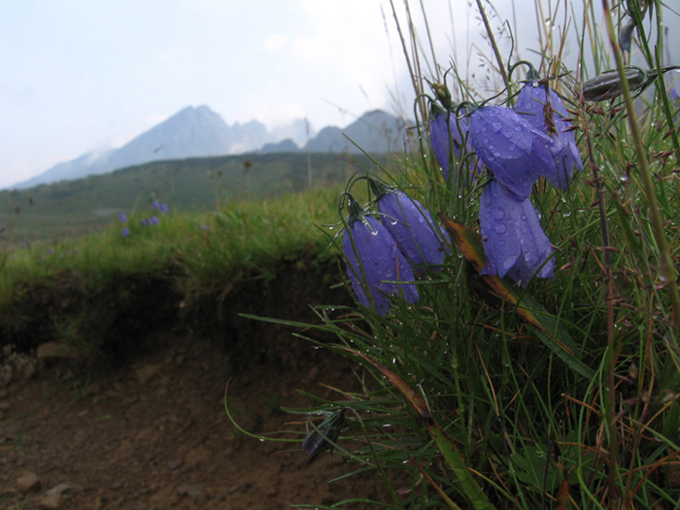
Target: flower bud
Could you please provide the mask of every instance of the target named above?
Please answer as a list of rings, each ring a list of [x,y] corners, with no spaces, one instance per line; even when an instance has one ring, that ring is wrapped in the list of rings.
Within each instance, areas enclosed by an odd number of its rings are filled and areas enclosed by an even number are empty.
[[[418,292],[413,282],[415,277],[411,266],[399,249],[394,238],[379,220],[372,216],[367,215],[353,198],[347,193],[349,204],[349,215],[343,242],[343,250],[347,263],[347,271],[352,288],[359,302],[366,307],[375,306],[375,311],[382,316],[386,314],[391,304],[393,296],[401,296],[407,303],[415,303],[419,300]]]
[[[381,221],[396,241],[399,248],[409,262],[416,266],[432,266],[437,269],[442,267],[446,253],[446,234],[437,228],[430,214],[419,201],[411,198],[401,191],[385,184],[375,179],[369,179],[372,190],[376,198],[377,208],[381,215]]]
[[[588,101],[600,101],[614,98],[623,92],[623,87],[619,73],[617,69],[607,71],[585,82],[583,86],[583,96]],[[656,76],[656,71],[646,71],[637,67],[630,66],[625,68],[624,73],[630,89],[633,92],[640,92],[646,88]]]

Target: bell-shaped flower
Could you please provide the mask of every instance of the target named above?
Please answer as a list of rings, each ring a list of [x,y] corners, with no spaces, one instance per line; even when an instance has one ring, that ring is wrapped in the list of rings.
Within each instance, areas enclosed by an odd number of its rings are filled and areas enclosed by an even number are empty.
[[[443,230],[437,227],[430,214],[419,201],[411,198],[401,191],[375,179],[369,178],[370,185],[375,197],[378,211],[383,224],[394,238],[399,248],[409,262],[416,266],[442,266],[446,254],[448,237]]]
[[[435,157],[442,170],[445,180],[448,180],[448,176],[451,159],[451,150],[452,148],[457,157],[460,157],[463,143],[467,136],[468,126],[468,118],[464,116],[457,118],[455,113],[445,111],[433,103],[429,128],[430,143],[432,147]],[[468,151],[472,150],[471,149],[468,138]]]
[[[509,194],[497,180],[491,180],[482,191],[479,213],[481,235],[486,256],[486,264],[481,274],[496,275],[502,278],[507,275],[524,287],[533,275],[543,278],[552,278],[555,263],[552,257],[553,249],[547,237],[541,227],[537,213],[529,198],[519,201]]]
[[[535,81],[526,83],[516,98],[515,111],[523,117],[532,127],[546,135],[549,139],[549,150],[556,166],[544,167],[540,174],[559,189],[567,189],[570,182],[574,167],[583,171],[583,163],[576,142],[572,124],[568,117],[567,109],[559,96],[554,90],[550,89],[548,94],[544,83]]]
[[[412,283],[415,279],[412,267],[399,249],[395,240],[388,230],[377,218],[365,214],[360,205],[348,194],[349,212],[343,243],[343,249],[347,262],[347,270],[352,288],[359,302],[368,308],[375,304],[375,311],[381,316],[386,314],[394,297],[399,296],[409,303],[416,303],[419,298],[416,286]]]
[[[520,201],[529,197],[533,185],[542,173],[551,172],[555,165],[549,150],[550,139],[546,135],[533,128],[524,118],[511,109],[503,106],[487,106],[476,109],[470,116],[469,131],[471,143],[480,159],[493,173],[496,179],[505,186],[512,195]]]

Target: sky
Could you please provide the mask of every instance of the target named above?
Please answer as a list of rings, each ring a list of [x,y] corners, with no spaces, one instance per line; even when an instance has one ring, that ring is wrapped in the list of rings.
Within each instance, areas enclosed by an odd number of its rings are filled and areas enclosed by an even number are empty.
[[[87,152],[119,147],[189,105],[206,105],[221,115],[227,124],[257,119],[271,129],[306,117],[316,130],[328,125],[346,126],[366,111],[378,108],[412,117],[413,94],[389,0],[3,0],[0,26],[0,188],[25,180],[60,162],[75,158]],[[483,47],[478,18],[466,0],[426,0],[410,2],[417,33],[426,34],[420,6],[425,8],[438,62],[463,59],[473,43]],[[498,0],[493,2],[501,18],[516,16],[523,45],[531,47],[538,37],[520,25],[535,27],[534,0]],[[404,0],[393,0],[404,30]]]

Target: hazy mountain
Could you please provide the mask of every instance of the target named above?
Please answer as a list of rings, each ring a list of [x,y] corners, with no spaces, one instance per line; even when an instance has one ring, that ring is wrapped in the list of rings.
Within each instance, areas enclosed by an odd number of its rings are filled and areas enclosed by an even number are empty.
[[[242,124],[227,125],[221,116],[206,106],[194,107],[190,106],[138,136],[122,147],[97,153],[88,153],[73,160],[57,164],[45,172],[26,181],[13,185],[13,189],[23,189],[64,180],[72,180],[90,175],[103,174],[122,168],[158,160],[167,160],[235,154],[257,151],[268,152],[294,152],[300,150],[316,152],[342,152],[357,153],[362,152],[346,138],[343,133],[368,153],[378,154],[402,149],[404,145],[405,127],[403,122],[390,114],[378,110],[366,113],[344,129],[333,127],[324,128],[315,136],[312,128],[306,119],[299,119],[288,125],[269,132],[263,124],[255,120]]]
[[[296,119],[290,125],[274,128],[271,132],[273,141],[279,141],[287,139],[291,139],[297,147],[304,147],[310,139],[313,138],[316,133],[311,123],[306,119]]]
[[[305,151],[316,152],[340,152],[359,153],[363,150],[369,153],[385,153],[402,150],[405,146],[406,128],[404,121],[390,114],[380,110],[375,110],[366,113],[358,119],[343,129],[332,126],[323,128],[305,147]]]
[[[204,157],[240,153],[255,150],[271,140],[271,136],[264,125],[256,120],[244,124],[236,123],[232,126],[227,125],[221,116],[206,106],[185,108],[166,120],[138,136],[122,147],[98,153],[88,153],[73,160],[58,164],[43,173],[24,182],[14,185],[13,188],[27,188],[42,184],[80,178],[88,175],[108,173],[113,170],[156,160],[179,159],[191,157]]]
[[[301,150],[291,138],[287,138],[277,143],[269,143],[264,145],[258,152],[265,153],[280,153],[297,152]]]

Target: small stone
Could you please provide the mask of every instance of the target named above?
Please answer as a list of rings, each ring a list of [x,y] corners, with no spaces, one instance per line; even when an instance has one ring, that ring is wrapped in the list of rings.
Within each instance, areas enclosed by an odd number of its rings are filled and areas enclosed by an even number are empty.
[[[36,489],[40,486],[40,480],[36,474],[32,472],[26,472],[17,479],[15,484],[17,489],[22,493],[27,493],[32,491]]]
[[[138,382],[142,385],[144,385],[160,371],[161,367],[160,365],[156,365],[150,364],[137,369],[136,374]]]
[[[307,381],[314,381],[318,377],[319,371],[319,367],[315,364],[309,371],[307,375]]]
[[[62,493],[48,493],[45,497],[40,500],[39,504],[39,508],[46,510],[58,510],[62,502]]]
[[[177,489],[177,493],[182,496],[187,496],[193,498],[198,497],[202,495],[202,491],[197,487],[185,484],[181,484]]]
[[[183,460],[179,459],[174,459],[167,462],[167,466],[168,470],[173,471],[177,469],[183,465]]]
[[[48,360],[71,359],[78,357],[78,353],[71,347],[61,342],[46,342],[37,347],[36,353],[37,359]]]
[[[47,494],[62,494],[71,490],[72,490],[72,486],[70,484],[66,483],[61,483],[47,491]]]

